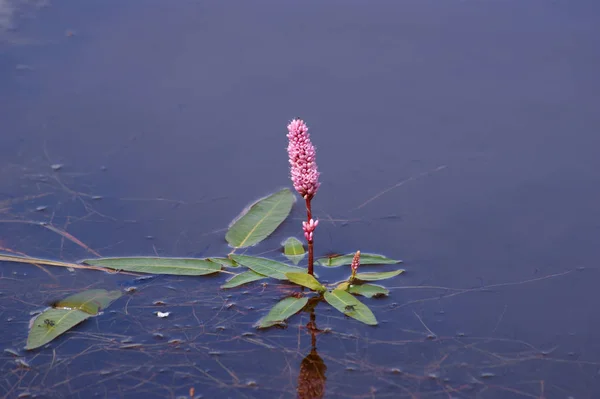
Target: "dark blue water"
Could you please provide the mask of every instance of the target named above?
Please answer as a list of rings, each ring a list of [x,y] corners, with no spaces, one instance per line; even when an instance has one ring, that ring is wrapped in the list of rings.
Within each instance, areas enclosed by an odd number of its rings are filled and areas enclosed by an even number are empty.
[[[317,255],[361,249],[403,259],[408,273],[386,282],[393,290],[389,298],[366,300],[382,323],[378,328],[366,327],[320,305],[315,311],[317,326],[327,331],[316,336],[318,353],[326,366],[326,398],[597,398],[600,394],[599,293],[600,171],[600,6],[596,2],[500,1],[436,1],[176,2],[66,1],[49,3],[0,1],[0,244],[3,250],[71,262],[95,255],[220,256],[229,251],[223,236],[230,221],[247,203],[290,184],[287,170],[285,126],[296,115],[307,120],[317,149],[322,186],[312,205],[321,222],[315,237]],[[224,277],[192,278],[162,276],[138,285],[138,290],[114,303],[107,311],[39,350],[24,352],[30,313],[65,295],[88,288],[130,287],[134,277],[48,267],[52,277],[35,266],[4,262],[0,264],[0,348],[17,350],[27,368],[8,352],[0,353],[0,394],[8,398],[34,396],[44,398],[158,398],[200,395],[205,398],[296,398],[302,359],[312,351],[307,313],[295,317],[286,330],[255,331],[252,326],[282,295],[281,286],[256,284],[230,292],[217,289]],[[291,235],[299,236],[303,211],[298,203],[289,222],[251,252],[279,259],[280,241]],[[89,250],[33,222],[45,222],[80,239]],[[334,282],[347,272],[337,268],[322,275]],[[167,319],[156,318],[157,309],[173,312]]]

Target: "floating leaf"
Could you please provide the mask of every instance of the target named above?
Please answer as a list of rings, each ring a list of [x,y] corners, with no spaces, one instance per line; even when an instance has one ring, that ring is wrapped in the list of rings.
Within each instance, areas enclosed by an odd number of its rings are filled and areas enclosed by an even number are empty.
[[[275,326],[285,326],[286,323],[283,321],[278,321],[274,320],[270,321],[265,321],[262,319],[254,326],[261,329],[268,328]]]
[[[287,280],[285,273],[292,272],[304,272],[303,268],[290,266],[280,262],[264,258],[242,255],[231,255],[231,258],[238,263],[249,268],[255,272],[263,275],[281,280]]]
[[[280,324],[293,315],[301,310],[307,303],[310,298],[304,297],[300,298],[292,297],[287,297],[275,305],[266,316],[259,321],[258,328],[265,328],[270,327],[276,324]]]
[[[301,241],[294,237],[290,237],[283,243],[284,249],[284,256],[291,262],[296,265],[305,257],[305,251],[303,245]]]
[[[232,222],[226,235],[226,240],[232,247],[241,248],[251,246],[263,240],[267,237],[286,219],[290,212],[295,199],[290,190],[286,188],[267,197],[261,199],[254,203],[246,209]]]
[[[290,237],[283,243],[284,247],[284,254],[288,256],[294,256],[303,255],[305,254],[305,250],[301,241],[294,237]]]
[[[102,289],[93,289],[72,295],[56,303],[54,308],[47,309],[31,321],[29,334],[26,346],[26,349],[34,349],[44,345],[86,319],[99,313],[99,311],[109,306],[112,302],[120,297],[122,294],[119,290],[109,291]]]
[[[122,270],[134,272],[154,274],[187,275],[197,276],[215,273],[221,271],[221,265],[217,263],[204,259],[186,258],[163,258],[141,257],[124,257],[120,258],[101,258],[84,260],[83,263],[90,265],[103,266],[118,270]]]
[[[113,301],[117,299],[122,295],[120,291],[116,290],[112,291],[108,291],[103,289],[93,289],[72,295],[54,304],[54,308],[77,309],[92,315],[96,315],[102,309],[104,309],[110,305]]]
[[[239,267],[239,265],[234,261],[232,259],[220,257],[212,257],[206,259],[210,261],[217,263],[224,267]]]
[[[360,264],[363,265],[388,264],[395,264],[403,262],[401,261],[388,258],[382,255],[366,253],[361,252],[360,259]],[[334,267],[351,264],[355,253],[351,254],[333,257],[328,257],[317,260],[318,263],[323,266]]]
[[[220,287],[224,289],[237,287],[244,284],[262,279],[267,278],[267,276],[259,274],[251,270],[238,274],[227,280],[225,284]]]
[[[315,291],[322,292],[326,291],[326,288],[313,276],[307,273],[291,272],[285,274],[288,280],[294,283],[308,288]]]
[[[334,290],[330,292],[326,291],[324,295],[324,298],[329,304],[342,313],[357,320],[369,325],[377,325],[377,321],[374,315],[369,308],[353,296],[347,292],[342,290]]]
[[[29,350],[37,348],[44,345],[83,321],[90,317],[90,314],[77,309],[48,309],[36,317],[33,321],[31,325],[25,349]]]
[[[284,256],[289,260],[296,265],[305,257],[305,250],[301,241],[294,237],[290,237],[283,243],[284,249]]]
[[[334,289],[338,290],[342,290],[347,291],[350,285],[351,284],[347,281],[346,281],[339,283],[339,285]]]
[[[404,272],[403,268],[398,270],[386,272],[377,272],[357,273],[355,278],[359,280],[366,281],[374,281],[392,278]]]
[[[360,285],[350,285],[348,291],[349,293],[354,294],[361,295],[370,298],[376,296],[388,295],[390,291],[383,287],[378,285],[368,284],[362,284]]]
[[[305,256],[306,255],[295,255],[293,256],[286,256],[286,257],[289,261],[295,265],[298,265],[302,260]]]

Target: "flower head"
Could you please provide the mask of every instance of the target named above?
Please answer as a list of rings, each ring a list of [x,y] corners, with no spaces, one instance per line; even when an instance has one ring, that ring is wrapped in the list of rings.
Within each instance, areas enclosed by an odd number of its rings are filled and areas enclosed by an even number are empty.
[[[295,188],[303,198],[310,200],[316,193],[320,185],[318,179],[320,174],[317,169],[315,149],[310,139],[308,128],[302,119],[296,118],[289,123],[287,136],[289,141],[287,149],[289,158],[291,179]]]
[[[360,265],[360,251],[357,251],[354,256],[351,264],[352,276],[351,278],[354,279],[355,276],[358,269]]]

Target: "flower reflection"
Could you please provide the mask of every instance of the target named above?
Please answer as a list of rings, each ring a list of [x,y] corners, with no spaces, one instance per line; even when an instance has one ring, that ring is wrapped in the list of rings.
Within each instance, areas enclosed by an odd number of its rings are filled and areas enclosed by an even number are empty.
[[[311,335],[311,351],[301,362],[297,388],[297,399],[320,399],[324,397],[325,389],[327,367],[317,351],[316,344],[316,335],[321,332],[316,325],[316,317],[314,313],[314,309],[310,309],[310,319],[306,327]]]

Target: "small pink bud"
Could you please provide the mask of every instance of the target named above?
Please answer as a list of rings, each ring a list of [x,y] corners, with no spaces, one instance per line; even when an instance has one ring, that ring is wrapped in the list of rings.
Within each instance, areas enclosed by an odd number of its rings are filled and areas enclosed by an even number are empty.
[[[307,241],[312,241],[313,239],[313,232],[317,226],[318,224],[318,220],[316,221],[312,219],[311,218],[308,222],[304,221],[302,223],[304,234]]]

